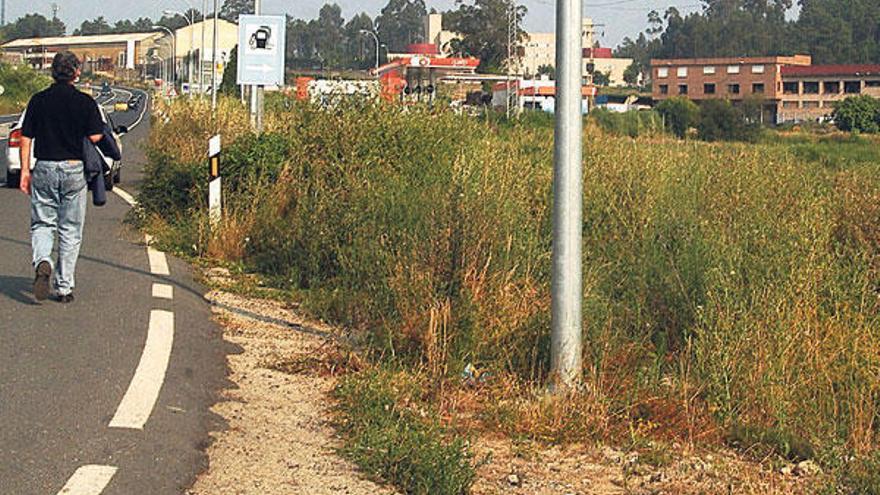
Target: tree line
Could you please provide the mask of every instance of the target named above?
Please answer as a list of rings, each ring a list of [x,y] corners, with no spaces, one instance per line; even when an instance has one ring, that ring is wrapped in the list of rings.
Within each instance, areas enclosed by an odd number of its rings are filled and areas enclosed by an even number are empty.
[[[733,57],[810,54],[816,64],[880,63],[880,3],[876,0],[797,0],[799,11],[796,18],[787,15],[795,5],[794,0],[702,0],[702,10],[684,16],[672,6],[664,12],[653,11],[648,14],[648,28],[634,38],[626,37],[615,51],[616,56],[634,58],[634,64],[627,74],[628,82],[634,83],[640,75],[649,80],[651,58]]]

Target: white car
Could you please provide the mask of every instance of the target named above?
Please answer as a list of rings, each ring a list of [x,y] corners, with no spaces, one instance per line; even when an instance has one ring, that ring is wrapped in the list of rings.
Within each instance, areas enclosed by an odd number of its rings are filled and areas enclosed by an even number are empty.
[[[6,175],[6,186],[10,188],[18,188],[21,174],[20,149],[22,134],[21,130],[25,116],[24,111],[14,125],[11,127],[6,144],[6,150],[0,156]],[[108,190],[112,189],[113,184],[118,184],[121,180],[121,161],[113,160],[101,154],[109,168],[109,173],[105,175],[105,180]],[[128,131],[125,126],[113,127],[113,135],[121,151],[122,149],[120,136]],[[108,124],[110,121],[102,106],[98,105],[103,121]],[[36,162],[33,154],[34,146],[31,146],[31,169]]]

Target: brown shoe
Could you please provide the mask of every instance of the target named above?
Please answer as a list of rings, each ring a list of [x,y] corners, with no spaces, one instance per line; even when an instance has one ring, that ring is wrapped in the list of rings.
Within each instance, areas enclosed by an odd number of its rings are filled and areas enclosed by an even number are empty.
[[[48,261],[41,261],[36,268],[36,273],[33,288],[33,292],[34,296],[37,301],[43,301],[47,299],[49,294],[49,284],[52,271],[52,267]]]

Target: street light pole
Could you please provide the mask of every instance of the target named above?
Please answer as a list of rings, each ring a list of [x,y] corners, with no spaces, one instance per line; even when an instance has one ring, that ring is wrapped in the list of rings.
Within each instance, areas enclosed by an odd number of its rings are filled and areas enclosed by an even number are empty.
[[[198,59],[199,91],[200,99],[204,99],[205,90],[204,89],[204,72],[203,67],[205,43],[205,28],[206,20],[207,0],[203,0],[202,7],[201,38],[201,42]]]
[[[213,0],[213,4],[214,16],[213,23],[212,60],[212,116],[216,108],[217,102],[218,87],[217,74],[217,58],[218,36],[218,17],[219,13],[217,0]]]
[[[582,76],[581,72],[582,44],[581,28],[582,0],[557,0],[557,34],[556,38],[557,94],[555,133],[553,195],[553,239],[552,272],[551,387],[562,390],[574,388],[578,385],[582,370],[582,215],[583,203],[582,134]]]
[[[155,25],[151,28],[165,31],[171,36],[172,40],[172,54],[171,58],[172,68],[172,73],[171,77],[173,86],[176,88],[177,77],[176,58],[176,36],[174,32],[168,28],[164,26]]]
[[[376,46],[376,50],[375,67],[378,76],[378,72],[380,61],[380,42],[377,34],[372,31],[361,29],[359,32],[362,34],[366,34],[370,35],[374,38]]]
[[[192,65],[193,61],[192,59],[194,51],[193,44],[194,46],[194,16],[193,9],[190,9],[189,13],[189,17],[184,13],[178,11],[168,10],[163,11],[163,15],[176,15],[184,18],[184,20],[190,25],[190,35],[191,41],[187,51],[189,59],[188,70],[188,82],[190,86],[188,93],[191,97],[192,91],[193,76]]]

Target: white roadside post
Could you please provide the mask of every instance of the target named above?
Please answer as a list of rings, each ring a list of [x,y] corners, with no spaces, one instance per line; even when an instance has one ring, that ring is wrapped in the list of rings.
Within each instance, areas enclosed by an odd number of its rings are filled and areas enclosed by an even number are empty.
[[[220,166],[221,139],[220,135],[216,135],[209,139],[208,151],[209,173],[210,180],[209,185],[209,195],[208,199],[209,209],[209,220],[212,229],[216,229],[222,218],[222,196]]]
[[[557,0],[557,56],[557,97],[555,131],[553,197],[552,313],[551,348],[551,387],[560,391],[577,387],[582,372],[582,210],[583,206],[582,133],[582,76],[581,72],[582,44],[581,22],[582,12],[582,0]]]

